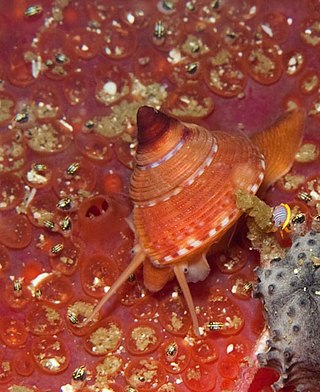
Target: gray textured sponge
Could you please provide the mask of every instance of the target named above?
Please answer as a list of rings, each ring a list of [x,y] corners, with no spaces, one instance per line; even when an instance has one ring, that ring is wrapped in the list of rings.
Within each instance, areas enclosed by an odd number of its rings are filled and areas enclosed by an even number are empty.
[[[270,338],[267,343],[269,347],[267,352],[258,354],[258,358],[262,366],[272,367],[279,371],[280,377],[273,389],[278,390],[284,386],[294,385],[296,391],[320,391],[320,233],[310,232],[304,236],[296,238],[284,259],[278,259],[271,262],[270,268],[258,268],[256,272],[260,280],[255,289],[255,294],[262,297],[265,307],[267,323],[269,330]]]

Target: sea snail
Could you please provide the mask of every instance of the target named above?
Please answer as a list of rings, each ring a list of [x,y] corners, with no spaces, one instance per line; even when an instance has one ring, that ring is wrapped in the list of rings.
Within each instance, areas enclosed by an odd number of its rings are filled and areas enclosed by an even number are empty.
[[[140,265],[144,263],[144,284],[151,291],[158,291],[175,275],[184,295],[192,320],[195,335],[199,335],[199,327],[191,294],[187,282],[197,282],[205,279],[211,270],[206,259],[206,254],[211,246],[221,240],[222,236],[231,228],[242,213],[237,207],[234,193],[238,188],[254,194],[260,189],[264,189],[283,175],[290,169],[302,139],[305,115],[300,109],[285,114],[274,125],[250,139],[243,134],[231,134],[220,131],[210,131],[198,125],[183,123],[150,107],[142,106],[137,113],[138,143],[135,166],[130,182],[130,196],[133,203],[133,222],[137,243],[132,261],[101,300],[90,317],[85,321],[86,325],[108,300]]]

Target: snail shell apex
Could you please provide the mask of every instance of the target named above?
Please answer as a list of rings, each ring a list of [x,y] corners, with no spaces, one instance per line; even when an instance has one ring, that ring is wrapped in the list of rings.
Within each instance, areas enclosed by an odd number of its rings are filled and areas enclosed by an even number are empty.
[[[242,135],[234,135],[219,131],[211,132],[195,124],[185,124],[149,107],[141,107],[138,113],[138,146],[134,171],[131,180],[130,195],[134,205],[134,222],[140,245],[155,264],[168,265],[176,262],[187,255],[203,251],[218,240],[239,217],[241,213],[237,207],[234,195],[235,190],[240,188],[255,194],[264,178],[264,160],[257,148],[248,138]]]
[[[163,113],[158,111],[155,109],[145,106],[139,108],[137,115],[137,124],[139,131],[137,136],[140,149],[145,147],[153,142],[156,142],[157,138],[167,131],[169,130],[169,124],[175,120],[171,119]]]

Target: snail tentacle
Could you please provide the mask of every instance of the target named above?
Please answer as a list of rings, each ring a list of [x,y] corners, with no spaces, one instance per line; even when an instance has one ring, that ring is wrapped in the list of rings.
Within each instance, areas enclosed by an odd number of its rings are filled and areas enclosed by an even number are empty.
[[[126,281],[130,275],[134,273],[143,262],[146,257],[144,251],[140,248],[135,255],[130,263],[127,267],[113,284],[107,293],[103,296],[98,304],[92,313],[88,318],[83,321],[83,327],[93,320],[100,310],[104,305],[119,289]]]
[[[186,263],[181,263],[174,265],[174,271],[179,284],[182,291],[187,304],[188,309],[191,317],[194,331],[195,335],[199,337],[201,334],[200,335],[199,325],[197,317],[195,310],[194,304],[190,291],[185,275],[184,271],[186,267]]]
[[[136,232],[133,219],[133,214],[131,213],[128,217],[124,218],[125,221],[129,227],[132,231],[133,233],[137,233]]]

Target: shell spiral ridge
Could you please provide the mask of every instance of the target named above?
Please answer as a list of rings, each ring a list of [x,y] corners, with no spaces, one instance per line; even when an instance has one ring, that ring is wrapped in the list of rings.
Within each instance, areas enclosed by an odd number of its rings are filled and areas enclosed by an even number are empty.
[[[185,124],[172,119],[170,128],[159,133],[157,137],[147,145],[138,146],[136,165],[132,176],[130,193],[134,206],[134,221],[140,243],[154,263],[169,264],[188,254],[197,252],[217,241],[241,214],[236,205],[234,194],[236,189],[242,188],[255,194],[263,179],[264,164],[260,153],[247,137],[240,135],[233,135],[220,131],[212,132],[195,124]],[[161,125],[163,122],[161,113]]]

